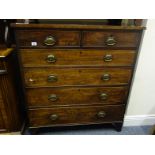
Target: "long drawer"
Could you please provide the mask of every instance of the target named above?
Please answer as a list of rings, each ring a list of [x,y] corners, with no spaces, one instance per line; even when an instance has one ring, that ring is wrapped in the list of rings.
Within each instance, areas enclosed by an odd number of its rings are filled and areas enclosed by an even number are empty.
[[[103,66],[129,66],[133,65],[135,56],[135,51],[133,50],[96,50],[88,49],[90,50],[74,49],[69,50],[61,49],[57,50],[51,49],[36,49],[38,50],[32,49],[24,49],[20,51],[21,59],[22,63],[24,67],[36,67],[55,66]]]
[[[124,110],[125,110],[124,105],[119,105],[115,106],[85,106],[75,107],[51,108],[44,108],[32,109],[28,111],[30,127],[52,126],[58,126],[56,125],[62,126],[60,125],[79,124],[92,124],[97,123],[114,122],[121,121],[123,120]]]
[[[26,94],[28,101],[28,106],[32,107],[47,106],[53,106],[72,105],[81,105],[85,104],[89,105],[96,104],[103,104],[101,105],[110,104],[120,104],[124,102],[126,98],[127,92],[127,87],[88,87],[80,88],[74,87],[72,88],[43,88],[31,89],[27,89]]]
[[[61,86],[76,85],[74,86],[81,85],[101,85],[99,86],[106,85],[117,85],[128,84],[128,83],[130,79],[132,70],[129,68],[90,68],[92,69],[84,68],[58,68],[60,69],[54,68],[25,68],[24,70],[25,86],[28,87],[44,87]]]
[[[18,46],[20,46],[22,48],[42,48],[59,47],[76,47],[80,46],[80,33],[79,31],[75,31],[59,30],[52,30],[47,29],[43,30],[18,30],[16,33],[18,41]]]
[[[135,31],[84,31],[83,34],[83,41],[82,43],[84,47],[116,47],[120,47],[118,48],[124,47],[122,48],[127,47],[135,48],[137,47],[139,43],[139,39],[140,33]]]

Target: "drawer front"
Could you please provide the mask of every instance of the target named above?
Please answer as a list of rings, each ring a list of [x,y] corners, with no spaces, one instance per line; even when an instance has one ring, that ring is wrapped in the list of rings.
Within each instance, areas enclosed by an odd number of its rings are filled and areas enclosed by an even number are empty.
[[[20,51],[22,63],[24,67],[35,67],[54,66],[63,66],[67,65],[86,66],[129,66],[133,65],[134,60],[135,56],[135,51],[131,50],[79,50],[56,50],[52,49],[44,50],[30,50],[26,49]]]
[[[52,30],[18,30],[16,34],[17,34],[17,36],[18,42],[20,47],[24,47],[39,48],[43,48],[60,47],[68,47],[66,46],[73,47],[78,47],[80,44],[80,33],[77,31],[70,31]]]
[[[99,68],[94,68],[88,69],[84,68],[78,69],[80,68],[64,68],[66,69],[61,68],[57,69],[53,68],[42,68],[44,69],[36,68],[32,68],[30,69],[26,69],[24,70],[25,76],[25,85],[28,87],[40,86],[42,87],[47,86],[45,87],[58,86],[78,85],[111,85],[124,84],[128,84],[129,81],[131,76],[131,69],[107,68],[109,69]]]
[[[122,31],[124,32],[118,31],[86,31],[84,32],[83,45],[85,47],[117,47],[129,47],[136,48],[138,45],[140,37],[140,33],[139,32],[127,31]]]
[[[32,107],[45,106],[54,106],[71,105],[96,104],[119,104],[124,102],[127,94],[127,87],[93,87],[91,88],[46,88],[28,89],[26,92],[28,101],[28,105]]]
[[[47,126],[65,125],[70,124],[86,124],[110,122],[122,121],[124,112],[125,109],[123,105],[121,105],[116,106],[91,106],[89,107],[85,106],[77,107],[73,107],[53,108],[44,108],[30,110],[28,111],[29,115],[30,126],[32,127]]]

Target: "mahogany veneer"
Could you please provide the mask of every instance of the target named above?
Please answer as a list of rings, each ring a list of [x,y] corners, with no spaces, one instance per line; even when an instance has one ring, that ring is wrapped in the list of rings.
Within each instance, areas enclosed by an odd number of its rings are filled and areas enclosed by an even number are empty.
[[[27,107],[28,127],[31,129],[36,129],[42,127],[62,126],[111,123],[115,125],[116,129],[120,131],[122,126],[126,105],[137,58],[139,45],[144,27],[138,26],[104,26],[100,24],[67,24],[62,24],[13,24],[15,31],[17,47],[17,54],[19,59],[25,97],[25,104]]]

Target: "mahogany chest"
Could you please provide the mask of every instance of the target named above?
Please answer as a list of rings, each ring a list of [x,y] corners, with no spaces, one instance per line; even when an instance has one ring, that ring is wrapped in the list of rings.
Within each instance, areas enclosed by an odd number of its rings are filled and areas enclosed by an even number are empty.
[[[14,24],[17,48],[17,53],[20,64],[20,69],[25,97],[25,102],[28,120],[28,127],[32,129],[44,127],[82,125],[112,123],[116,128],[120,132],[122,125],[131,84],[137,58],[138,50],[140,44],[143,28],[139,26],[105,26],[100,24],[96,25],[74,24],[63,24]]]

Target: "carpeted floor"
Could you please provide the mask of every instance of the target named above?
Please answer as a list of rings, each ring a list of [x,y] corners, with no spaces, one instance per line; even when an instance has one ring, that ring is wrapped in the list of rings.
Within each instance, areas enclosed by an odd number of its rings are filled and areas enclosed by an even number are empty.
[[[107,127],[91,127],[87,126],[89,127],[76,127],[62,128],[64,129],[58,128],[40,129],[38,133],[36,134],[43,135],[150,135],[152,126],[137,126],[123,127],[121,132],[117,132],[115,129]],[[25,133],[26,134],[30,134],[27,130]]]

